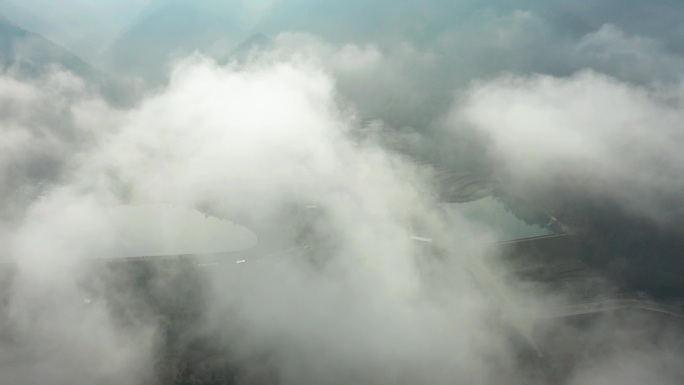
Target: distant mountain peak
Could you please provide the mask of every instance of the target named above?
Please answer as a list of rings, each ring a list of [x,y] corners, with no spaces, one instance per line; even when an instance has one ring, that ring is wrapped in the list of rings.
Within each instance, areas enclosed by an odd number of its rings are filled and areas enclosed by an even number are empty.
[[[42,36],[15,25],[5,17],[0,16],[0,70],[12,70],[14,76],[33,78],[48,73],[58,67],[70,72],[86,81],[99,90],[106,99],[117,104],[124,103],[133,97],[131,91],[120,79],[116,81],[107,74],[103,73],[81,58],[60,45]]]
[[[86,62],[60,45],[49,40],[40,35],[24,29],[14,24],[5,17],[0,16],[0,65],[4,70],[11,67],[17,70],[20,75],[36,75],[55,65],[58,65],[83,77],[90,77],[96,71]]]

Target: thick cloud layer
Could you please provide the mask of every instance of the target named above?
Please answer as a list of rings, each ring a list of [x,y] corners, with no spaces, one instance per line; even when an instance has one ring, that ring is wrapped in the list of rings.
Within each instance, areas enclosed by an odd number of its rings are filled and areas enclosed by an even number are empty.
[[[182,207],[196,207],[228,219],[234,216],[267,229],[265,235],[257,234],[263,244],[298,245],[297,211],[311,205],[318,207],[312,230],[328,240],[300,258],[268,262],[264,269],[250,268],[215,277],[207,328],[224,340],[237,359],[249,361],[257,355],[272,354],[274,367],[284,383],[348,382],[354,380],[379,383],[424,381],[443,382],[467,375],[484,382],[493,381],[505,372],[514,370],[504,331],[489,324],[501,318],[495,312],[509,307],[504,290],[483,291],[483,286],[496,287],[491,274],[477,259],[484,253],[485,237],[476,235],[465,222],[454,225],[438,210],[421,169],[399,155],[390,153],[373,143],[349,139],[356,126],[353,113],[339,109],[332,79],[317,68],[305,62],[267,62],[236,70],[196,56],[182,63],[175,71],[169,88],[130,111],[105,110],[95,121],[68,121],[75,131],[94,124],[115,129],[93,132],[91,144],[79,152],[63,154],[63,176],[27,205],[7,236],[17,271],[8,300],[5,324],[17,327],[9,334],[16,338],[4,343],[3,372],[20,382],[38,382],[53,372],[50,382],[67,383],[86,380],[122,383],[141,380],[153,359],[153,334],[157,324],[147,308],[126,296],[125,290],[112,295],[130,302],[125,306],[136,315],[121,327],[121,314],[105,301],[82,305],[87,293],[81,283],[92,279],[82,260],[128,249],[117,241],[120,217],[111,208],[121,204],[136,205],[161,202]],[[13,362],[24,351],[35,370],[28,372]],[[504,372],[491,373],[486,368],[486,357],[494,357]],[[426,250],[410,236],[434,237],[434,245]],[[454,257],[441,264],[429,258],[440,250]],[[185,223],[165,223],[170,236]],[[131,217],[137,221],[154,210],[137,210]],[[101,366],[102,356],[115,357],[106,371]],[[79,366],[87,369],[54,373],[54,367],[71,368]],[[281,214],[293,206],[295,214]],[[163,295],[174,296],[172,287]]]
[[[97,114],[78,113],[86,96],[77,97],[66,114],[69,130],[90,133],[88,145],[62,155],[61,177],[46,185],[5,221],[9,251],[17,273],[10,286],[3,315],[9,338],[3,341],[2,372],[19,382],[98,382],[135,383],[149,381],[163,326],[154,309],[188,289],[176,273],[159,265],[153,276],[154,301],[136,296],[124,277],[93,275],[83,261],[97,256],[132,253],[131,245],[119,238],[139,235],[162,217],[174,219],[157,226],[161,238],[197,240],[210,233],[193,235],[186,225],[199,222],[191,208],[254,227],[261,246],[299,247],[299,252],[210,269],[201,302],[176,304],[188,309],[202,309],[184,338],[198,335],[210,338],[232,366],[268,368],[240,374],[245,382],[269,379],[283,383],[448,383],[457,378],[479,383],[524,382],[547,379],[525,357],[559,338],[542,337],[529,316],[550,299],[542,292],[521,288],[502,276],[504,267],[484,263],[490,239],[462,218],[441,211],[428,182],[431,171],[357,133],[362,128],[352,109],[340,109],[333,79],[322,70],[318,60],[305,55],[295,60],[267,59],[248,65],[223,66],[197,55],[177,66],[169,87],[130,111],[117,111],[91,100]],[[581,175],[588,190],[606,181],[627,192],[619,197],[647,208],[648,193],[631,188],[631,182],[667,191],[668,184],[637,182],[620,168],[621,147],[646,142],[637,123],[658,118],[666,126],[677,115],[646,92],[590,72],[565,81],[547,77],[478,84],[453,115],[452,124],[478,126],[490,135],[492,156],[510,166],[508,176],[517,184],[543,185],[546,170],[561,176],[567,169],[580,173],[586,163],[600,165]],[[584,384],[599,378],[614,381],[613,367],[630,362],[640,376],[668,381],[679,375],[672,366],[679,356],[675,347],[652,347],[645,337],[608,336],[601,329],[577,330],[556,324],[569,340],[561,346],[575,346],[573,339],[590,337],[628,350],[639,344],[666,358],[666,372],[660,373],[640,355],[626,357],[618,351],[597,351],[586,357],[606,364],[584,364],[560,376]],[[574,96],[589,89],[600,94],[602,100],[625,106],[626,116],[588,116],[594,105]],[[540,128],[539,119],[554,124],[564,140],[551,140]],[[527,135],[525,143],[540,141],[541,151],[519,150],[518,135]],[[243,231],[227,222],[211,231],[226,231],[225,240]],[[622,142],[612,140],[624,122],[635,122]],[[653,167],[637,154],[621,160],[633,166]],[[637,321],[623,328],[653,330],[647,321]],[[89,297],[107,282],[108,294],[94,301]],[[26,97],[26,107],[40,107],[43,101]],[[49,148],[55,152],[71,140],[64,138]],[[15,130],[29,136],[31,124]],[[28,185],[7,179],[6,186]],[[554,305],[563,304],[563,298],[553,295]],[[18,356],[33,369],[17,364]],[[31,91],[37,85],[16,84]],[[491,108],[505,116],[498,121]],[[432,238],[429,245],[414,239]]]
[[[526,6],[434,3],[422,8],[401,1],[384,13],[363,2],[342,13],[337,4],[275,1],[252,7],[249,22],[273,36],[272,42],[219,62],[198,54],[175,62],[167,84],[159,84],[129,110],[109,106],[74,75],[58,70],[28,82],[6,72],[0,79],[2,142],[0,146],[0,239],[12,278],[6,281],[0,308],[0,373],[11,383],[149,383],[158,373],[165,343],[193,354],[193,338],[209,340],[227,366],[245,368],[236,381],[294,383],[528,383],[549,381],[563,383],[681,382],[681,334],[647,319],[607,317],[591,327],[559,322],[531,321],[544,304],[564,305],[564,295],[545,292],[545,287],[519,283],[500,260],[490,258],[492,239],[483,228],[442,210],[434,186],[432,165],[478,172],[542,206],[557,196],[574,203],[600,201],[671,230],[681,221],[680,144],[682,59],[672,18],[680,12],[675,6],[652,8],[663,22],[658,25],[611,12],[613,1],[595,9],[582,1],[570,7],[574,18],[559,18],[558,8],[527,1]],[[99,271],[83,261],[104,256],[243,249],[256,240],[259,248],[289,250],[220,266],[188,266],[183,274],[167,266]],[[178,335],[167,333],[166,307],[176,309],[175,322],[186,325]],[[585,352],[578,360],[557,359],[566,366],[542,370],[566,351]],[[148,282],[146,296],[135,290],[140,281]]]

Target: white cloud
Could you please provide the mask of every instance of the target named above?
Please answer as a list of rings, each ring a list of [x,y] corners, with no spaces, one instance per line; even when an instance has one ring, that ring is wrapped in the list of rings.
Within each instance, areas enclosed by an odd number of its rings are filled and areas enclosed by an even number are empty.
[[[20,277],[11,298],[10,322],[28,325],[21,333],[35,333],[35,341],[46,340],[45,349],[74,349],[69,355],[39,357],[36,375],[3,365],[19,382],[36,381],[53,367],[82,364],[90,369],[59,374],[57,382],[78,376],[122,382],[140,379],[153,355],[152,331],[156,325],[145,306],[126,296],[128,287],[110,293],[133,309],[135,327],[119,329],[115,324],[118,314],[101,303],[80,314],[73,305],[59,306],[62,300],[86,296],[82,258],[129,252],[110,208],[123,204],[163,203],[186,208],[200,207],[222,217],[248,218],[287,245],[298,244],[300,219],[296,209],[315,204],[321,217],[313,218],[312,232],[322,237],[321,245],[306,257],[272,261],[262,269],[246,268],[241,273],[214,277],[209,318],[213,340],[224,341],[239,361],[264,353],[275,355],[275,369],[291,382],[319,382],[331,376],[341,383],[353,379],[391,383],[405,375],[418,381],[448,382],[457,377],[500,378],[486,370],[485,357],[495,357],[508,369],[508,345],[497,342],[500,331],[481,323],[507,302],[501,294],[486,294],[475,282],[479,279],[491,286],[485,267],[475,262],[484,251],[485,237],[474,233],[465,222],[453,226],[437,208],[420,167],[367,141],[352,141],[347,133],[355,129],[354,113],[339,107],[333,79],[311,60],[269,60],[242,66],[221,66],[198,55],[178,64],[168,87],[127,111],[70,119],[68,127],[81,133],[81,124],[98,124],[106,130],[85,130],[94,136],[88,146],[78,146],[80,154],[62,153],[67,168],[59,186],[46,188],[38,199],[33,200],[8,236]],[[435,240],[432,246],[455,255],[452,261],[438,267],[422,259],[431,253],[409,239],[415,228]],[[162,236],[187,233],[191,216],[185,216],[182,223],[165,222]],[[102,370],[93,351],[122,358],[108,371]],[[39,344],[29,341],[3,346],[4,351],[38,350]],[[173,209],[155,214],[155,210],[137,211],[128,217],[158,215],[178,218]],[[49,305],[34,308],[37,297]],[[269,244],[265,234],[257,234],[261,243]],[[359,52],[348,47],[348,56]],[[174,296],[172,287],[163,295]],[[77,325],[81,334],[74,338]]]
[[[548,76],[506,77],[474,85],[462,105],[456,108],[452,117],[452,123],[465,122],[485,131],[490,136],[492,153],[512,177],[514,182],[530,192],[537,188],[548,188],[560,180],[589,195],[596,194],[622,202],[624,208],[655,218],[666,219],[669,215],[671,199],[679,196],[682,187],[678,176],[684,165],[684,160],[679,149],[684,139],[678,123],[683,118],[682,95],[633,86],[593,72],[583,72],[568,78],[556,78]]]

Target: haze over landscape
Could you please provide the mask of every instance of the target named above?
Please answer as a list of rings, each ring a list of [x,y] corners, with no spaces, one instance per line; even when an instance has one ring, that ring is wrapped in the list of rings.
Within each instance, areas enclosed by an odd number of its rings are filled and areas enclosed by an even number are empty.
[[[684,24],[684,4],[673,0],[612,0],[360,1],[262,0],[256,1],[0,0],[0,384],[450,384],[680,384],[684,379],[684,154]]]

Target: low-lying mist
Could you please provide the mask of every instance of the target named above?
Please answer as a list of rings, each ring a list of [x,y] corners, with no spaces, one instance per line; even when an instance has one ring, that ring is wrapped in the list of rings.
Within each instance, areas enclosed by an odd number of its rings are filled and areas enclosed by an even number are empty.
[[[502,383],[525,384],[552,381],[577,384],[620,383],[634,379],[673,384],[681,380],[679,347],[629,333],[634,330],[659,331],[649,320],[627,323],[625,335],[606,336],[615,319],[590,330],[562,323],[540,326],[532,317],[543,305],[564,305],[564,299],[512,278],[506,264],[498,260],[494,236],[460,216],[444,211],[434,179],[435,168],[366,133],[372,124],[337,87],[339,72],[309,53],[271,55],[222,65],[198,54],[176,63],[169,84],[151,93],[130,110],[108,106],[79,79],[59,70],[33,82],[14,80],[9,72],[2,75],[4,108],[0,117],[4,130],[0,158],[0,189],[3,193],[1,236],[6,269],[13,272],[3,283],[0,319],[0,372],[3,383],[169,383],[178,374],[163,366],[171,347],[186,355],[210,353],[206,360],[233,367],[235,383],[328,384]],[[559,148],[546,146],[524,120],[507,131],[496,131],[528,111],[510,101],[538,108],[540,102],[516,95],[517,85],[538,98],[557,100],[570,85],[554,79],[504,82],[504,92],[488,93],[500,83],[475,85],[469,99],[458,101],[443,130],[475,129],[494,142],[486,156],[511,166],[506,175],[516,183],[544,184],[535,178],[558,152],[573,160],[579,150],[607,156],[588,159],[604,166],[588,177],[606,181],[606,175],[616,175],[609,186],[625,204],[650,203],[641,190],[626,194],[631,178],[618,172],[621,145],[612,149],[610,139],[593,144],[574,133]],[[144,242],[153,237],[157,244],[185,245],[222,238],[197,224],[202,214],[240,250],[254,243],[269,250],[290,250],[217,266],[188,263],[118,266],[102,273],[93,259],[158,251]],[[543,372],[546,343],[576,348],[579,335],[595,351],[559,375]],[[633,105],[651,105],[613,81],[587,74],[568,80],[582,91],[597,84],[610,96],[633,112]],[[376,60],[373,48],[346,48],[338,57],[350,56],[346,69]],[[638,130],[625,137],[610,125],[606,137],[622,137],[627,144],[644,141]],[[650,108],[637,125],[656,117],[674,121],[677,115]],[[604,350],[591,344],[594,337],[613,348]],[[645,150],[653,155],[660,143],[652,143]],[[544,123],[557,117],[541,111]],[[121,240],[122,231],[138,243]],[[627,162],[643,164],[638,154]],[[626,367],[635,374],[626,377],[622,371]],[[196,347],[199,340],[211,348]]]

